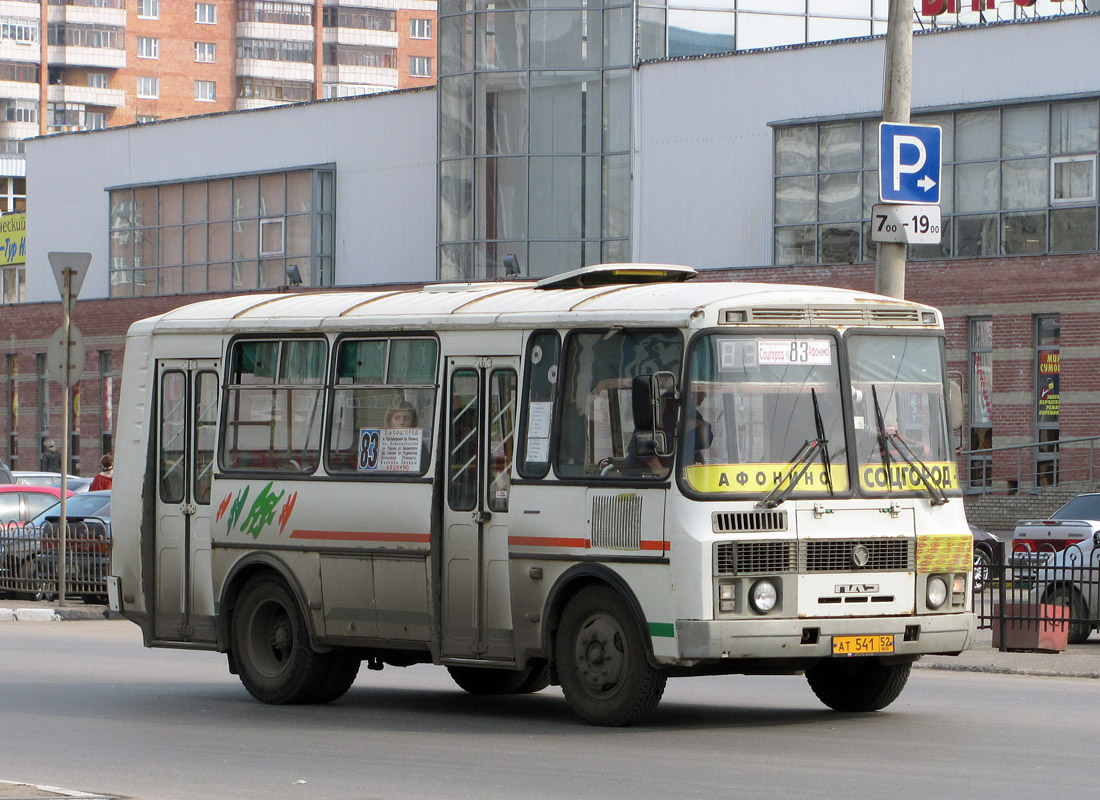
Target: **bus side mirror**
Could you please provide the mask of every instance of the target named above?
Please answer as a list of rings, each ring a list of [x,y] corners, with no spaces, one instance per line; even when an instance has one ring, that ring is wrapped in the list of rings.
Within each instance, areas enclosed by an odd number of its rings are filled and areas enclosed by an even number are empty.
[[[666,434],[662,431],[645,431],[639,430],[634,433],[632,439],[632,450],[638,458],[646,459],[654,457],[665,457],[669,455]]]
[[[949,412],[953,431],[959,431],[963,426],[963,403],[962,388],[958,381],[954,379],[950,379],[948,384],[949,394],[948,400],[949,404]]]
[[[652,375],[644,374],[633,377],[631,383],[631,398],[634,428],[639,431],[652,431],[655,427],[654,397]]]

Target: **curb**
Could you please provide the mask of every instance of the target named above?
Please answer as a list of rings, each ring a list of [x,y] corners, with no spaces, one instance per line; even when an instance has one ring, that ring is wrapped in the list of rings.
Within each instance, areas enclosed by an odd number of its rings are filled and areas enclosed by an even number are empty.
[[[109,609],[99,608],[82,608],[56,607],[10,608],[0,607],[0,622],[11,622],[15,621],[30,622],[121,620],[125,619],[122,615]]]
[[[37,798],[44,800],[51,798],[72,798],[78,800],[118,800],[118,796],[95,793],[90,793],[48,786],[0,780],[0,800],[21,800],[25,798]]]

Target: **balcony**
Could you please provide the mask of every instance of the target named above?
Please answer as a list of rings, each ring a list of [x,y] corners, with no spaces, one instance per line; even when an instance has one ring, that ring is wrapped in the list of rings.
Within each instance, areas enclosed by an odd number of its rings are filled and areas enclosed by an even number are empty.
[[[70,4],[62,5],[50,4],[48,10],[48,22],[53,23],[63,22],[107,25],[121,27],[126,27],[126,11],[124,3],[119,2],[120,8],[111,8],[88,5],[76,0]]]
[[[48,90],[48,102],[80,103],[85,105],[115,108],[124,106],[126,102],[126,94],[124,90],[118,89],[105,89],[74,85],[49,85]]]
[[[394,48],[398,48],[399,38],[396,31],[383,31],[359,28],[339,27],[341,28],[324,28],[323,40],[324,44],[342,44]]]
[[[278,80],[303,81],[312,83],[314,76],[314,67],[312,63],[278,61],[263,59],[242,58],[237,61],[236,75],[242,77],[251,77]]]
[[[392,89],[398,87],[398,70],[394,68],[372,67],[343,65],[339,66],[324,66],[323,71],[323,81],[327,84],[338,83],[384,87]]]
[[[286,41],[313,41],[314,35],[313,26],[307,25],[276,23],[248,22],[237,22],[236,32],[237,38],[271,39]]]
[[[116,69],[124,68],[126,64],[126,51],[119,49],[79,46],[60,45],[52,45],[47,48],[49,65],[93,67]]]
[[[0,81],[0,98],[5,99],[23,99],[37,101],[39,100],[39,89],[37,83],[33,83],[18,81]]]
[[[16,122],[0,121],[0,139],[25,139],[37,136],[39,135],[39,127],[37,122]]]

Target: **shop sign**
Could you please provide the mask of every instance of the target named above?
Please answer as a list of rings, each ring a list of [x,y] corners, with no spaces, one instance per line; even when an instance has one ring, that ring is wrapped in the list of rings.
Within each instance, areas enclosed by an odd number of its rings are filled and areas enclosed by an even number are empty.
[[[22,213],[17,213],[0,215],[0,244],[4,248],[0,255],[0,267],[26,263],[25,225],[26,215]]]

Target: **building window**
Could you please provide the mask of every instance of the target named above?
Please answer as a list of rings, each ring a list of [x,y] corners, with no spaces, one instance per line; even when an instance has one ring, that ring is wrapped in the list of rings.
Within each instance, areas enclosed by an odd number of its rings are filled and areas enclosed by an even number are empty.
[[[121,27],[84,23],[67,23],[50,23],[48,27],[48,44],[56,46],[73,46],[95,48],[123,50],[125,45],[125,28]]]
[[[313,25],[312,5],[302,3],[284,2],[274,2],[270,0],[246,0],[237,3],[237,21],[242,22],[256,22],[301,25]]]
[[[24,44],[31,44],[39,41],[39,21],[32,19],[13,17],[0,17],[0,40],[6,40]]]
[[[330,167],[225,177],[208,180],[121,189],[110,191],[110,293],[112,297],[244,291],[285,286],[287,265],[297,265],[306,286],[329,286],[333,284],[335,173]]]
[[[237,82],[237,98],[251,98],[285,102],[296,102],[313,100],[313,86],[310,82],[287,81],[249,77],[240,77]]]
[[[159,97],[159,78],[152,77],[138,76],[137,83],[136,94],[138,98],[151,99],[155,99]]]
[[[323,63],[327,66],[358,66],[397,69],[396,50],[388,48],[343,44],[324,44]]]
[[[102,130],[107,128],[107,116],[106,112],[97,112],[87,111],[85,114],[85,128],[88,130]]]
[[[216,81],[206,81],[196,80],[194,83],[194,98],[198,101],[211,102],[215,101]]]
[[[335,27],[385,31],[396,31],[396,12],[376,8],[370,9],[326,5],[323,10],[323,27]]]
[[[259,59],[277,61],[305,63],[312,63],[314,50],[312,41],[272,40],[262,39],[242,38],[237,41],[237,58],[242,59]]]
[[[201,24],[216,24],[217,20],[217,6],[213,3],[195,3],[195,22]]]
[[[0,304],[12,304],[24,302],[25,296],[26,270],[22,264],[18,266],[8,266],[0,267]]]
[[[204,63],[216,63],[216,44],[211,42],[196,42],[194,44],[194,61]]]
[[[158,120],[158,117],[155,115],[140,115],[136,115],[135,123],[139,124],[151,123]]]
[[[139,19],[159,19],[159,0],[138,0],[137,5],[137,15]]]
[[[13,122],[38,123],[38,102],[30,100],[16,100],[12,99],[0,101],[0,107],[3,111],[3,120],[7,122]]]
[[[11,62],[0,63],[0,80],[31,83],[37,83],[39,76],[38,65],[34,64],[23,64]]]
[[[1100,146],[1100,111],[1096,97],[912,116],[915,124],[939,125],[943,133],[943,162],[941,203],[943,236],[940,243],[910,246],[908,256],[912,260],[1095,251],[1097,247],[1096,163]],[[774,263],[780,265],[873,262],[876,248],[870,238],[870,208],[878,199],[878,120],[869,119],[779,127],[774,134]]]
[[[431,63],[432,59],[428,57],[414,56],[410,56],[409,63],[409,73],[411,77],[431,78]]]
[[[46,442],[50,437],[50,381],[47,369],[47,358],[45,353],[35,353],[35,376],[37,392],[36,412],[38,435],[37,459],[33,463],[38,464],[37,469],[43,469],[42,460]]]
[[[1036,465],[1035,481],[1037,486],[1048,486],[1058,484],[1058,471],[1060,400],[1060,317],[1056,315],[1044,315],[1035,317],[1036,367],[1036,422],[1038,447],[1036,454]]]
[[[969,382],[969,403],[970,451],[988,451],[992,446],[992,397],[993,389],[992,336],[992,318],[974,318],[969,321],[969,343],[970,359]],[[992,484],[992,452],[971,453],[969,467],[969,484],[972,489],[990,490]]]
[[[109,75],[105,73],[92,72],[87,74],[87,84],[89,88],[102,89],[109,89]]]
[[[417,39],[431,39],[432,35],[432,20],[428,19],[410,18],[410,38]]]
[[[19,460],[18,449],[18,419],[19,413],[18,390],[18,356],[14,354],[7,354],[5,358],[6,364],[6,380],[8,387],[8,399],[6,419],[7,425],[7,457],[9,468],[14,470],[21,469],[17,465]]]
[[[159,58],[159,39],[155,37],[142,37],[140,35],[137,39],[137,56],[140,58],[155,59]]]
[[[114,406],[113,402],[114,388],[114,379],[112,365],[112,353],[108,350],[100,350],[99,355],[99,369],[101,388],[101,406],[102,410],[101,423],[101,453],[113,453]]]

